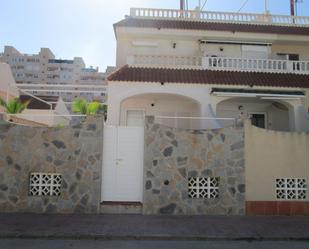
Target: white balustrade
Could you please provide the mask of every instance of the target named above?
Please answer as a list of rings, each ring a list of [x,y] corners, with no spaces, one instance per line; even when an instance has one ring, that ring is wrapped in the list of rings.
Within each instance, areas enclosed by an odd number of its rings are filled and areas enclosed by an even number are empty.
[[[184,56],[162,55],[132,55],[127,57],[127,64],[131,66],[152,67],[177,68],[198,69],[220,70],[229,71],[240,71],[263,72],[293,73],[300,74],[309,74],[309,61],[292,61],[286,60],[264,59],[240,58],[219,57],[199,56]]]
[[[257,24],[270,24],[274,25],[295,26],[309,26],[309,17],[303,16],[274,15],[267,14],[245,13],[222,12],[202,11],[189,10],[167,9],[162,9],[140,8],[131,8],[130,13],[131,17],[139,18],[164,19],[179,19],[177,20],[187,19],[199,21],[210,21],[221,22],[238,23],[249,22]]]
[[[207,69],[218,70],[246,71],[259,72],[271,72],[292,73],[305,74],[309,74],[309,61],[294,61],[284,60],[262,59],[239,58],[215,57],[203,57],[203,67]]]

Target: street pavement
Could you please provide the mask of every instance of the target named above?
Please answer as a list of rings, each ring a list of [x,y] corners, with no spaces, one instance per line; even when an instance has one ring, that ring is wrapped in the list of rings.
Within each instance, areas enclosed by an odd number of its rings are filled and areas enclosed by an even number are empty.
[[[251,242],[245,241],[169,241],[145,240],[141,241],[137,240],[75,240],[52,240],[30,239],[2,239],[0,242],[0,249],[53,249],[57,248],[62,249],[130,249],[205,249],[309,249],[309,242],[295,242],[287,241],[283,242],[273,241],[255,241]]]
[[[284,241],[300,241],[309,242],[309,216],[295,216],[291,217],[285,216],[160,216],[126,215],[84,215],[80,214],[70,215],[49,215],[27,214],[0,214],[0,238],[59,239],[111,239],[115,240],[119,239],[160,240],[211,240],[222,241],[229,240],[258,241],[262,240],[267,241],[275,240]]]

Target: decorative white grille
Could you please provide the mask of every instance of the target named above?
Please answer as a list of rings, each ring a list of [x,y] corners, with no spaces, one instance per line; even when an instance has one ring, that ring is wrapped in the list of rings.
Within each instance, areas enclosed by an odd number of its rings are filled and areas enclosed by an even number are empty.
[[[30,178],[30,180],[29,195],[34,196],[59,196],[61,193],[62,176],[61,174],[49,173],[31,173]]]
[[[307,184],[305,179],[295,178],[279,178],[281,179],[276,179],[276,191],[277,199],[290,200],[302,200],[306,199]]]
[[[218,198],[219,196],[219,178],[217,177],[202,178],[196,177],[192,177],[188,179],[188,192],[189,198]]]

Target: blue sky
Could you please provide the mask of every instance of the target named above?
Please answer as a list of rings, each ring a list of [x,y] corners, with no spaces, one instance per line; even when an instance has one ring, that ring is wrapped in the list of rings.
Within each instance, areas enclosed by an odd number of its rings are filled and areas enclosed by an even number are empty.
[[[50,1],[44,0],[2,0],[0,7],[1,11],[0,20],[0,52],[5,45],[11,45],[15,47],[20,51],[24,53],[37,53],[41,47],[48,47],[53,51],[57,58],[70,59],[76,56],[83,57],[87,65],[98,66],[102,72],[107,65],[115,65],[115,58],[116,44],[112,24],[122,19],[124,15],[129,14],[129,7],[173,8],[179,8],[179,0],[54,0]],[[246,0],[207,0],[205,9],[215,11],[238,11],[242,4]],[[274,14],[289,14],[289,0],[268,0],[269,10]],[[264,0],[249,0],[247,4],[242,10],[242,12],[264,12]],[[309,15],[309,0],[303,0],[303,2],[299,7],[298,15]],[[190,7],[193,8],[198,4],[198,0],[190,0]]]

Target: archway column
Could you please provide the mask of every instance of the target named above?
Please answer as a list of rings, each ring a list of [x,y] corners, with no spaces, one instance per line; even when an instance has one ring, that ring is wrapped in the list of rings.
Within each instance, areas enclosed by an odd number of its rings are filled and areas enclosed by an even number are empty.
[[[302,105],[300,100],[296,99],[298,100],[291,100],[285,101],[289,103],[289,108],[288,106],[289,114],[289,120],[290,130],[293,131],[301,131],[301,125],[300,120],[301,120],[300,116],[299,109]]]

